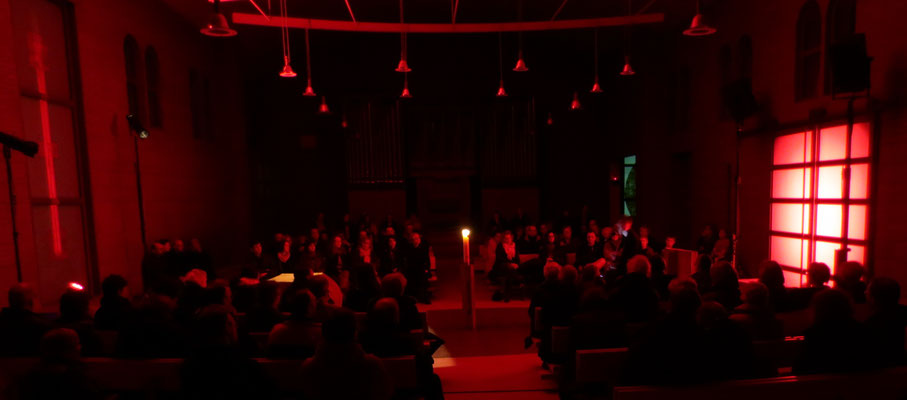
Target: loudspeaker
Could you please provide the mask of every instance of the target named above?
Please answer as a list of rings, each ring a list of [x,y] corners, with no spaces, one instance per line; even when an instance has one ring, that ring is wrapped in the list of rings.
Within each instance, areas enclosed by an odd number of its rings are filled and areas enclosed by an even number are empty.
[[[731,115],[737,123],[742,124],[745,118],[750,116],[757,111],[758,106],[755,98],[752,92],[752,86],[749,78],[741,78],[722,87],[722,94],[724,103]]]
[[[870,88],[870,67],[871,59],[867,54],[865,34],[855,34],[847,38],[839,41],[831,46],[832,89],[834,94],[861,92]]]

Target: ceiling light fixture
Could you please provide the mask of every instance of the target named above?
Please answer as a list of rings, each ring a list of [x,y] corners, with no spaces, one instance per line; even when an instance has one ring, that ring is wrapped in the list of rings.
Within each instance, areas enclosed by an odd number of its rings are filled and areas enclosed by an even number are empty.
[[[327,102],[326,104],[326,99],[323,95],[322,97],[322,101],[318,109],[318,113],[323,114],[330,114],[330,112]]]
[[[622,70],[620,73],[621,76],[630,76],[635,75],[635,72],[630,64],[630,60],[629,51],[631,38],[630,34],[630,30],[629,25],[625,30],[625,54],[624,58],[625,62]],[[632,4],[632,0],[628,0],[627,10],[628,12],[628,17],[631,16]]]
[[[400,96],[400,98],[406,99],[411,98],[412,98],[412,96],[408,88],[408,73],[404,73],[404,85],[403,90]]]
[[[498,32],[498,37],[499,62],[499,87],[496,94],[497,97],[506,97],[508,96],[504,88],[503,72],[502,55],[502,33]]]
[[[578,92],[574,92],[574,94],[573,99],[570,104],[570,109],[573,110],[578,110],[582,109],[581,104],[578,97]]]
[[[311,61],[309,34],[308,27],[305,31],[305,38],[306,60],[306,73],[307,85],[303,94],[303,96],[313,97],[317,95],[316,94],[313,89],[312,84]]]
[[[513,67],[513,71],[520,72],[527,72],[529,69],[525,62],[523,58],[523,33],[521,30],[518,34],[518,59],[514,68]],[[518,9],[518,21],[522,21],[522,0],[520,0],[517,5]]]
[[[630,58],[629,56],[625,56],[625,63],[621,72],[620,71],[620,75],[625,76],[630,76],[635,75],[635,72],[632,67],[630,63]]]
[[[406,32],[401,29],[401,57],[397,67],[395,71],[403,73],[411,72],[411,68],[408,66],[407,59],[407,44],[408,40]],[[403,0],[400,0],[399,2],[400,24],[402,28],[404,21],[404,5]]]
[[[598,28],[594,28],[594,39],[593,43],[594,47],[593,51],[594,57],[594,83],[589,93],[602,93],[602,90],[599,84],[599,73],[598,75],[599,67],[599,60],[598,37]]]
[[[286,0],[279,0],[280,10],[282,21],[282,30],[281,28],[284,65],[279,75],[281,77],[288,78],[292,78],[297,76],[291,65],[290,56],[289,33],[287,23],[287,19],[288,17]]]
[[[703,22],[703,16],[700,11],[700,4],[699,0],[696,0],[696,13],[692,20],[690,27],[683,31],[683,35],[688,36],[704,36],[714,34],[717,30]]]
[[[207,25],[200,30],[202,34],[213,37],[231,37],[237,35],[237,31],[231,28],[229,25],[225,15],[219,11],[220,0],[214,0],[213,7],[213,12],[209,18]]]

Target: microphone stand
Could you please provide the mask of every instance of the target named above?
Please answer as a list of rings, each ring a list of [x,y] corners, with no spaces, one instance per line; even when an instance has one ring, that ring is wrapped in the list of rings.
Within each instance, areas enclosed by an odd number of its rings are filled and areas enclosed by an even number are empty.
[[[139,139],[138,135],[133,135],[135,155],[135,162],[134,166],[136,178],[139,215],[140,221],[141,239],[144,251],[147,251],[146,224],[144,208],[143,193],[141,177],[139,153],[139,144],[138,146]]]
[[[6,168],[9,199],[10,205],[11,223],[15,262],[18,283],[23,281],[21,262],[21,259],[18,240],[19,233],[17,229],[16,216],[16,198],[14,192],[13,177],[11,165],[11,149],[8,145],[4,145],[2,150]]]

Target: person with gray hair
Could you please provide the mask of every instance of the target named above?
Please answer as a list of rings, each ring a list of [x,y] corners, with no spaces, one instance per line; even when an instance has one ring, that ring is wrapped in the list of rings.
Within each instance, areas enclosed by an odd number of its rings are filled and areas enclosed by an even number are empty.
[[[0,311],[0,356],[30,356],[37,355],[41,338],[51,327],[50,322],[41,318],[33,311],[35,294],[31,286],[26,283],[17,283],[10,288],[8,294],[9,306]]]

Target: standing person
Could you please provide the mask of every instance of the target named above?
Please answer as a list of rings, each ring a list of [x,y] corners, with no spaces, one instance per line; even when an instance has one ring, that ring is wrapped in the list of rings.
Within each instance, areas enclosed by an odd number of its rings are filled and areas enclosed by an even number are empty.
[[[495,254],[495,262],[491,273],[489,277],[494,280],[502,280],[503,290],[495,293],[493,299],[494,300],[500,299],[504,301],[509,301],[511,295],[513,285],[519,283],[519,251],[514,240],[514,236],[510,231],[506,231],[503,236],[501,241],[497,246]]]
[[[404,275],[408,282],[407,288],[408,294],[413,296],[423,303],[430,304],[430,300],[428,294],[428,275],[430,271],[431,262],[430,257],[430,246],[422,240],[422,234],[415,231],[412,235],[412,242],[407,252],[405,260]]]

